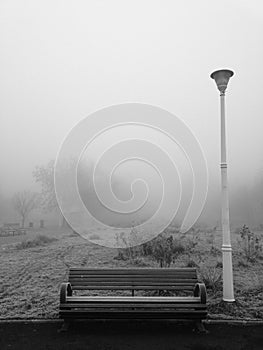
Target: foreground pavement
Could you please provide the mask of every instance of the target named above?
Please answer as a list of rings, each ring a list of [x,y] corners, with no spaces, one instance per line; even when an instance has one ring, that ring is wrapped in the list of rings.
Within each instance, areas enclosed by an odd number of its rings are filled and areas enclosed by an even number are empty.
[[[24,321],[18,322],[10,322],[0,321],[0,350],[22,350],[41,349],[50,350],[54,349],[59,350],[87,349],[96,350],[134,350],[140,349],[147,350],[173,350],[177,349],[198,350],[220,350],[224,349],[239,350],[259,350],[263,349],[263,325],[233,325],[225,323],[213,324],[208,324],[206,327],[209,332],[208,334],[199,334],[193,331],[193,326],[190,324],[181,324],[170,322],[143,322],[139,321],[105,322],[93,322],[77,323],[72,325],[67,332],[59,332],[61,325],[61,321],[28,322]]]

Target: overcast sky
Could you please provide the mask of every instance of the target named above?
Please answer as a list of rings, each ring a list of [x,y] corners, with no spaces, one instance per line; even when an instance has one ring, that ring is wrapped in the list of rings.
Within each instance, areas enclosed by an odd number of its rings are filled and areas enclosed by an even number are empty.
[[[29,186],[32,181],[32,171],[35,165],[44,164],[55,157],[63,139],[75,124],[92,112],[109,105],[127,102],[141,102],[159,106],[175,114],[189,126],[200,142],[207,158],[211,183],[220,184],[220,140],[219,95],[214,82],[209,76],[214,69],[227,68],[234,70],[235,74],[230,81],[227,92],[227,139],[230,185],[252,181],[263,168],[263,94],[263,4],[260,0],[196,1],[157,1],[151,0],[115,1],[22,0],[1,0],[0,5],[0,94],[1,102],[0,106],[1,120],[0,125],[1,191],[7,194]]]

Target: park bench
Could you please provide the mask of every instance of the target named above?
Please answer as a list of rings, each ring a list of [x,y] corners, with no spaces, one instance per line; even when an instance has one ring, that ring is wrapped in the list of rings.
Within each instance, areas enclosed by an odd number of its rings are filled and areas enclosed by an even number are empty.
[[[198,283],[196,268],[142,269],[102,269],[70,268],[68,282],[62,283],[60,293],[60,304],[59,317],[64,320],[63,330],[67,329],[70,322],[76,320],[85,319],[161,319],[194,320],[198,331],[205,331],[202,321],[207,317],[206,292],[206,286],[202,283]],[[85,289],[86,293],[98,291],[115,291],[115,295],[102,295],[98,296],[86,295],[76,295],[77,291],[84,291]],[[141,293],[142,290],[152,292],[157,291],[157,296],[134,295]],[[166,291],[175,292],[170,294],[181,294],[182,291],[184,296],[162,296],[168,292]],[[116,291],[129,291],[130,295],[117,295]]]
[[[0,236],[9,236],[22,235],[26,234],[26,230],[24,228],[20,228],[20,224],[18,223],[5,223],[3,227],[0,228]]]

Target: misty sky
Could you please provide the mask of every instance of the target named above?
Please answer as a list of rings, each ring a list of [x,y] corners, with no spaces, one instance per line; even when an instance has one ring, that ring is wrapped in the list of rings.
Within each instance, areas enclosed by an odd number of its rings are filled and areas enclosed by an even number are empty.
[[[62,141],[74,125],[92,112],[109,105],[127,102],[141,102],[159,106],[177,115],[189,126],[200,142],[207,158],[210,178],[210,188],[213,192],[213,184],[220,187],[220,140],[219,95],[214,82],[209,76],[214,69],[227,68],[234,70],[235,74],[230,81],[227,92],[227,141],[230,185],[235,186],[243,183],[250,184],[259,173],[263,172],[263,115],[263,67],[263,5],[261,1],[250,0],[206,1],[113,1],[60,1],[56,0],[36,1],[1,0],[0,5],[0,41],[1,51],[0,60],[1,132],[0,141],[1,175],[0,189],[5,194],[11,194],[15,191],[30,187],[32,183],[32,171],[36,165],[46,164],[50,159],[55,158]]]

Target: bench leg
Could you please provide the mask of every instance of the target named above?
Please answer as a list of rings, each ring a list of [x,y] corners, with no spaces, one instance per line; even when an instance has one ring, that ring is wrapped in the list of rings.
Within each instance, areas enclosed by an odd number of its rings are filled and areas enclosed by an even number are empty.
[[[194,331],[201,334],[207,334],[209,333],[207,329],[205,327],[202,321],[203,320],[199,320],[195,322],[195,324]]]
[[[60,332],[64,332],[68,331],[69,325],[70,323],[68,321],[64,321],[61,327],[58,331],[60,334]]]

